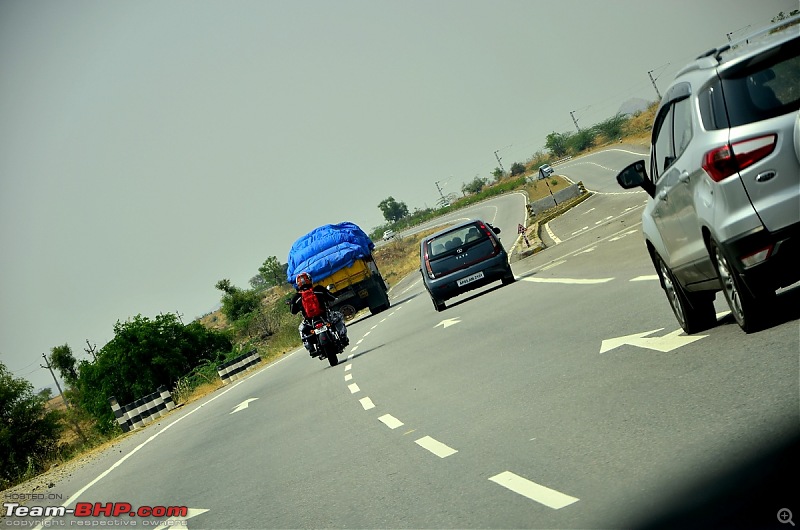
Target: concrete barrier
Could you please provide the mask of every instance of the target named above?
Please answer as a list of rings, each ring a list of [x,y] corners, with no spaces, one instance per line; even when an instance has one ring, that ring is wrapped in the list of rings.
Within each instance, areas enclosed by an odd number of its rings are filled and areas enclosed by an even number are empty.
[[[120,405],[115,397],[111,396],[109,400],[112,410],[118,423],[124,432],[128,432],[137,428],[143,427],[147,424],[165,415],[171,410],[175,408],[175,404],[169,391],[163,384],[157,391],[123,406]]]
[[[245,372],[258,364],[262,360],[256,349],[253,350],[224,363],[218,368],[218,373],[223,383],[226,384],[243,376]]]

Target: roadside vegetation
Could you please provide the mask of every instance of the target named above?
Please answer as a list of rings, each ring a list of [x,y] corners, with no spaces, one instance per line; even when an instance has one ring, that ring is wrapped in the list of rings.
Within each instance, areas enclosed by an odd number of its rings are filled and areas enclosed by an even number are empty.
[[[244,289],[223,278],[214,286],[221,292],[220,309],[186,324],[180,314],[162,313],[153,317],[138,315],[114,326],[114,338],[98,350],[88,343],[84,350],[92,359],[78,362],[67,344],[53,347],[47,360],[67,387],[63,390],[67,402],[53,408],[49,391],[34,395],[31,383],[13,376],[0,362],[0,489],[6,489],[63,462],[123,435],[107,400],[113,395],[120,404],[130,403],[165,386],[177,404],[187,403],[221,387],[217,366],[255,348],[266,364],[300,346],[297,328],[299,317],[291,314],[286,303],[294,291],[285,281],[286,265],[270,255]],[[410,212],[405,204],[390,197],[378,204],[387,222],[369,232],[372,240],[379,240],[387,228],[399,232],[442,215],[504,193],[523,191],[532,201],[570,185],[558,175],[557,162],[620,142],[646,144],[656,105],[631,118],[618,115],[579,133],[552,133],[547,136],[546,152],[537,152],[524,162],[515,162],[506,174],[498,168],[489,176],[476,176],[462,186],[460,198],[453,193],[434,209],[416,209]],[[390,287],[419,268],[418,247],[420,239],[434,230],[394,239],[376,250],[373,256]],[[557,173],[543,181],[537,178],[539,166],[546,163],[555,167]]]

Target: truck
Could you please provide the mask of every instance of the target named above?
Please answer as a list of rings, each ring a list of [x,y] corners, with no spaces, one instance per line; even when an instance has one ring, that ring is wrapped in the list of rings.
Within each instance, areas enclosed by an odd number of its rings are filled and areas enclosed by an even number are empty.
[[[381,274],[373,257],[374,244],[366,233],[354,223],[344,222],[320,226],[296,240],[290,249],[287,261],[287,281],[296,287],[296,277],[304,271],[311,276],[313,283],[329,290],[338,299],[331,305],[331,309],[340,311],[348,321],[360,310],[368,308],[373,315],[389,308],[388,286]]]

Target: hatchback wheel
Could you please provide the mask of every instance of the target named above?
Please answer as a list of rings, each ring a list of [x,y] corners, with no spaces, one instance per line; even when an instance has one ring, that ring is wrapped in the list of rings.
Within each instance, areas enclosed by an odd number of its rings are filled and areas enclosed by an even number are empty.
[[[437,300],[431,293],[431,299],[434,306],[434,307],[438,313],[439,312],[443,311],[446,307],[445,303],[442,301]]]
[[[741,276],[733,266],[727,256],[722,251],[718,244],[712,241],[711,248],[711,254],[722,287],[723,293],[734,318],[743,331],[749,333],[759,330],[764,324],[766,308],[764,301],[774,298],[774,291],[765,290],[754,296],[746,286]]]
[[[705,292],[695,293],[687,293],[675,278],[673,274],[661,257],[656,254],[657,271],[663,288],[674,314],[680,325],[687,334],[693,334],[708,329],[716,324],[716,314],[713,302],[713,294]]]

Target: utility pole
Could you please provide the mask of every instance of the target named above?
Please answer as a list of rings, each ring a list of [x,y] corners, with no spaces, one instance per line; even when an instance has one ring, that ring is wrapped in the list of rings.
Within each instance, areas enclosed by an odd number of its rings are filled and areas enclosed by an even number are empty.
[[[435,184],[442,200],[444,203],[444,196],[441,188],[439,185],[439,181],[436,181]]]
[[[499,150],[500,149],[496,150],[495,149],[494,153],[498,162],[500,168],[502,173],[505,174],[505,171],[502,165],[501,160],[501,159],[498,154]]]
[[[578,132],[580,133],[581,131],[578,125],[578,122],[574,115],[574,112],[576,111],[571,111],[570,114],[574,123],[575,126]]]
[[[47,356],[43,352],[42,357],[44,358],[46,365],[40,365],[41,367],[49,370],[51,374],[58,389],[60,395],[65,404],[69,409],[70,405],[63,393],[59,383],[47,359]]]
[[[648,75],[655,90],[657,94],[658,98],[659,102],[660,101],[662,97],[659,91],[655,81],[653,77],[652,76],[653,70],[649,71],[648,70]]]
[[[86,353],[91,355],[94,361],[96,361],[96,354],[95,352],[96,348],[96,344],[94,345],[91,344],[87,338],[86,340],[87,348],[83,348]]]
[[[49,370],[52,376],[67,409],[71,408],[70,404],[66,397],[63,393],[59,383],[47,359],[47,356],[43,352],[42,357],[44,358],[46,365],[41,367]],[[68,417],[71,422],[76,433],[81,439],[85,443],[89,443],[85,435],[80,428],[77,420],[71,414],[66,417]],[[88,344],[88,338],[87,341]]]

